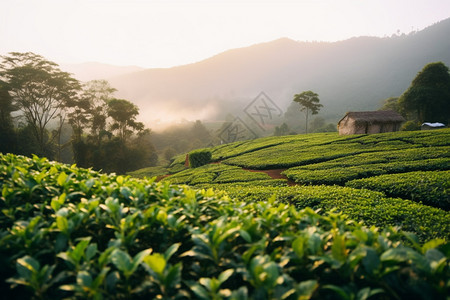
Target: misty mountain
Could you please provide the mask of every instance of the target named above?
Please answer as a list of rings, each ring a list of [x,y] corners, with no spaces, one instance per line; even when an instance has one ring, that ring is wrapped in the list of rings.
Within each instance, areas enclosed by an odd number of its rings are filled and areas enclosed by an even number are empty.
[[[101,79],[105,79],[117,76],[140,71],[145,69],[140,67],[134,66],[117,66],[99,63],[93,62],[87,62],[89,63],[73,64],[61,64],[60,66],[61,70],[71,73],[79,80],[85,82],[90,80]]]
[[[264,92],[284,111],[292,101],[294,94],[307,90],[311,90],[319,94],[323,108],[319,114],[326,118],[337,121],[346,111],[371,110],[378,109],[384,99],[394,96],[400,96],[408,87],[415,76],[427,63],[441,61],[450,67],[450,18],[418,32],[406,35],[381,38],[375,37],[359,37],[337,42],[299,42],[284,38],[243,48],[230,50],[196,63],[165,69],[149,69],[109,78],[110,83],[118,90],[117,96],[132,101],[140,107],[141,115],[140,119],[152,128],[153,120],[170,121],[182,119],[194,120],[199,119],[207,120],[222,119],[228,113],[238,115],[260,92]]]

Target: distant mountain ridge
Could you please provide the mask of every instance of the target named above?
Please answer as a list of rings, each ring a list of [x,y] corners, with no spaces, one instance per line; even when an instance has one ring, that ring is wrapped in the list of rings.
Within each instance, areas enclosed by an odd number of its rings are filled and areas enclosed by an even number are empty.
[[[450,19],[447,19],[413,34],[385,38],[371,37],[359,37],[337,42],[298,42],[285,38],[248,47],[230,50],[196,63],[165,69],[147,69],[108,78],[113,87],[118,89],[117,96],[130,100],[140,107],[142,120],[151,126],[152,120],[203,119],[220,119],[227,113],[240,114],[244,107],[263,91],[280,107],[285,110],[292,100],[294,94],[307,90],[312,90],[319,94],[321,102],[324,106],[320,113],[327,118],[337,120],[347,111],[372,110],[379,108],[382,100],[403,93],[416,75],[427,63],[441,61],[450,67]]]
[[[88,63],[74,64],[61,64],[60,66],[63,71],[71,73],[79,80],[85,82],[90,80],[99,79],[105,79],[129,73],[137,72],[143,70],[143,68],[136,66],[118,66],[100,63],[94,62],[86,62]]]

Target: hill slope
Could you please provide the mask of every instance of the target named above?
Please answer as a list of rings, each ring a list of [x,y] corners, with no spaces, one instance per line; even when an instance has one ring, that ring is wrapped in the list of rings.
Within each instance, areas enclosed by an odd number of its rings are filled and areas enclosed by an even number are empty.
[[[378,226],[394,225],[418,233],[424,240],[429,235],[450,238],[450,224],[441,223],[442,227],[436,231],[426,233],[419,229],[425,215],[436,214],[450,215],[450,129],[434,131],[399,132],[382,134],[341,136],[332,133],[263,138],[250,141],[238,142],[214,147],[210,149],[214,163],[195,168],[183,170],[184,156],[180,156],[171,164],[171,170],[175,173],[163,179],[172,183],[182,183],[204,188],[214,188],[227,191],[231,196],[250,201],[267,201],[273,197],[279,201],[295,203],[297,207],[310,207],[326,211],[337,209],[349,215],[354,219]],[[288,187],[288,181],[281,179],[271,179],[263,170],[276,170],[298,185]]]
[[[239,49],[230,50],[200,62],[188,65],[165,69],[150,69],[109,79],[119,91],[119,96],[129,99],[140,106],[143,120],[161,119],[174,120],[184,118],[188,119],[215,118],[226,112],[237,114],[263,90],[284,110],[292,100],[293,94],[306,90],[313,90],[318,93],[324,106],[322,113],[337,120],[345,111],[356,110],[370,110],[378,108],[382,100],[392,96],[399,96],[408,86],[417,73],[425,64],[436,61],[441,61],[450,66],[450,18],[414,34],[385,38],[361,37],[333,43],[314,43],[298,42],[284,38],[270,42]]]

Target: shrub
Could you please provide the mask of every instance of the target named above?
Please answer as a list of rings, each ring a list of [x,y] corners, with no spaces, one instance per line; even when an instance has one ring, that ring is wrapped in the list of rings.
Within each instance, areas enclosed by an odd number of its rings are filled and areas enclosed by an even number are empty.
[[[405,198],[428,205],[444,209],[445,210],[450,210],[450,171],[420,171],[418,172],[412,172],[397,174],[382,175],[369,178],[354,180],[346,183],[347,186],[357,188],[364,188],[376,191],[384,192],[387,196]]]
[[[225,183],[254,181],[257,180],[269,180],[270,178],[267,174],[248,171],[239,167],[222,164],[210,164],[191,169],[187,169],[164,179],[164,180],[172,183],[181,184],[197,185],[206,184]]]
[[[174,186],[164,183],[106,174],[59,164],[36,157],[32,159],[0,154],[0,257],[2,265],[0,269],[0,294],[6,299],[293,299],[363,299],[374,296],[380,299],[445,299],[449,292],[448,282],[449,274],[448,243],[439,238],[420,245],[414,235],[400,232],[393,228],[381,229],[363,226],[338,213],[319,214],[308,208],[300,211],[294,206],[276,201],[271,197],[268,201],[247,203],[238,199],[232,200],[225,193],[208,190],[194,190],[186,186]]]
[[[426,241],[431,238],[441,238],[448,239],[450,235],[450,225],[448,221],[450,213],[440,209],[424,205],[400,198],[388,198],[383,193],[364,189],[358,189],[336,186],[306,186],[284,187],[254,186],[234,185],[228,187],[223,185],[220,188],[227,192],[230,196],[248,202],[268,201],[272,197],[278,201],[294,204],[300,209],[309,207],[315,210],[320,209],[325,212],[335,210],[344,213],[354,220],[363,222],[368,226],[372,225],[383,228],[390,226],[399,226],[404,230],[413,232],[419,236],[422,241]]]
[[[192,168],[196,168],[207,164],[211,162],[212,157],[211,150],[201,149],[200,150],[196,150],[189,153],[189,163]]]
[[[421,128],[421,124],[417,121],[413,121],[411,120],[406,122],[402,125],[401,130],[406,131],[414,131],[422,129]]]

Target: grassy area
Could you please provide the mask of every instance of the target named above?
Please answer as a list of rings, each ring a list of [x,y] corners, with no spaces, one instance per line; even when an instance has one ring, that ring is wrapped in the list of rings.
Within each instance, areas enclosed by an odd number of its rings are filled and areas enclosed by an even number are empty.
[[[167,167],[159,166],[155,166],[157,167],[149,167],[130,172],[126,174],[137,178],[144,178],[161,177],[165,175],[169,172]]]

